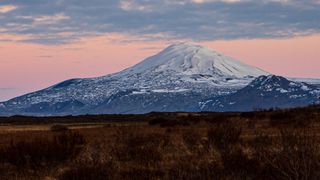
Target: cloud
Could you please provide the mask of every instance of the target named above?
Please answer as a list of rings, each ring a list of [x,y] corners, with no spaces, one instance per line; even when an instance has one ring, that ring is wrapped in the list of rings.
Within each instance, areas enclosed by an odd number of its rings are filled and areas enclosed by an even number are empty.
[[[134,3],[136,2],[122,0],[121,2],[120,0],[120,8],[125,11],[144,11],[153,10],[149,8],[151,7],[150,6],[146,6],[142,4]]]
[[[204,3],[219,2],[232,3],[241,2],[241,0],[191,0],[191,2],[200,4]]]
[[[10,5],[6,5],[4,6],[0,6],[0,13],[4,13],[2,14],[7,13],[16,9],[18,8],[15,6]]]
[[[64,13],[57,13],[57,14],[46,16],[47,15],[42,16],[34,17],[35,18],[29,17],[34,20],[32,21],[36,24],[34,25],[41,24],[41,25],[54,24],[59,23],[61,21],[67,20],[71,18],[66,16],[65,17]]]
[[[21,41],[25,42],[47,44],[61,44],[73,42],[85,37],[106,34],[118,33],[130,35],[141,41],[167,40],[178,39],[189,39],[197,41],[210,40],[233,39],[272,38],[283,38],[295,36],[315,34],[320,32],[320,5],[319,0],[310,0],[306,1],[296,0],[164,0],[160,1],[140,0],[60,0],[43,1],[39,0],[4,0],[0,2],[0,12],[2,7],[15,7],[15,9],[8,10],[4,13],[0,13],[0,36],[4,34],[13,34],[26,36]],[[133,40],[129,40],[123,43],[131,42]]]

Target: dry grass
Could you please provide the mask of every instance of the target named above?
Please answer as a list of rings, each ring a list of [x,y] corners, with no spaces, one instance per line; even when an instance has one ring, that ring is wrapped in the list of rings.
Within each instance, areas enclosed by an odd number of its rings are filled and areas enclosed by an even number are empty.
[[[320,121],[319,108],[312,107],[303,110],[267,111],[251,113],[217,114],[202,115],[178,114],[152,115],[147,117],[151,120],[151,124],[139,121],[134,122],[96,123],[75,124],[70,122],[63,124],[70,130],[64,131],[50,131],[51,124],[20,126],[11,125],[0,127],[7,130],[0,132],[0,179],[98,179],[235,179],[318,179],[320,175],[320,146],[319,139]]]

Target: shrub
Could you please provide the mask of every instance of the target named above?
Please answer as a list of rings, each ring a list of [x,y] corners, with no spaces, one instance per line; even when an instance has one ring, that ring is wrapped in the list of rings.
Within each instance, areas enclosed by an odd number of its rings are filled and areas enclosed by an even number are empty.
[[[200,148],[198,147],[200,146],[202,137],[200,133],[196,130],[192,128],[182,134],[182,137],[184,141],[184,143],[187,147],[189,150],[194,151]]]
[[[67,126],[59,124],[55,125],[54,125],[50,127],[50,130],[54,132],[62,132],[70,130],[69,129]]]
[[[262,164],[263,168],[263,176],[272,179],[318,179],[320,170],[319,144],[316,139],[316,135],[307,129],[280,129],[280,138],[274,146],[277,148],[269,148],[267,146],[264,150],[260,152],[258,158]]]
[[[190,125],[190,121],[187,118],[183,119],[167,119],[159,117],[156,118],[149,121],[149,125],[160,125],[162,127],[167,127],[184,126],[188,126]]]
[[[212,146],[216,147],[220,150],[229,150],[230,146],[236,145],[236,144],[240,143],[240,137],[242,130],[241,128],[237,127],[234,123],[228,122],[222,122],[224,123],[216,124],[217,125],[211,127],[207,132],[209,145]]]
[[[85,141],[82,135],[75,133],[67,133],[63,134],[57,135],[51,138],[41,137],[27,141],[23,140],[17,142],[11,141],[10,145],[6,147],[2,147],[0,150],[0,161],[4,163],[9,163],[19,168],[26,168],[28,167],[34,170],[45,167],[59,164],[71,159],[77,156],[84,145]]]
[[[281,110],[271,113],[270,118],[270,125],[273,127],[289,127],[289,126],[298,128],[303,127],[310,127],[315,119],[316,119],[316,115],[311,112],[310,112],[297,109],[295,110]]]
[[[58,178],[60,180],[99,180],[114,179],[115,172],[113,167],[112,164],[102,164],[98,163],[98,164],[90,162],[76,162],[72,167],[61,174]]]
[[[273,144],[273,139],[268,135],[264,133],[257,133],[259,134],[255,134],[255,138],[253,140],[251,144],[250,142],[251,147],[255,150],[254,151],[259,153],[260,152],[264,150],[264,149],[271,148],[271,147]]]
[[[158,125],[166,122],[169,120],[160,117],[156,117],[158,118],[155,118],[151,120],[148,122],[150,126],[151,125]]]
[[[240,177],[246,177],[249,179],[255,179],[256,173],[259,169],[259,162],[254,159],[250,159],[247,154],[243,153],[242,149],[238,148],[235,148],[231,150],[233,151],[225,151],[225,152],[221,154],[221,159],[223,166],[223,173],[225,177],[229,177],[227,176],[234,177],[230,179],[237,179]]]
[[[194,162],[191,160],[180,160],[182,161],[177,161],[175,165],[168,170],[168,179],[172,180],[179,179],[189,180],[200,179],[223,179],[222,175],[222,171],[221,167],[213,162],[198,163],[200,161]]]
[[[125,170],[121,172],[120,173],[120,178],[118,179],[125,179],[132,180],[130,179],[136,180],[140,180],[140,179],[144,180],[155,179],[163,179],[164,175],[165,177],[165,173],[163,170],[154,168],[146,168],[138,167],[140,168],[135,167],[132,167],[132,168]]]
[[[163,138],[164,136],[160,134],[155,133],[149,134],[142,134],[138,132],[125,132],[122,130],[118,132],[117,137],[117,143],[113,149],[113,153],[117,158],[118,160],[123,161],[133,161],[137,163],[148,163],[146,164],[154,163],[161,160],[162,159],[162,155],[160,151],[160,146],[164,139]]]

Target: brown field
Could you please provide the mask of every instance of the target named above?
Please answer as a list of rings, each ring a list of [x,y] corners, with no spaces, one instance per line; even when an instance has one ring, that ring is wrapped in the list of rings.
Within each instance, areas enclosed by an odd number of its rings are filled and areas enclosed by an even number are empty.
[[[8,118],[0,118],[0,179],[92,179],[96,180],[103,179],[306,179],[320,179],[320,106],[314,106],[310,107],[287,110],[272,110],[247,113],[154,113],[143,115],[111,116],[113,115],[66,117],[48,117],[38,118],[17,116]]]

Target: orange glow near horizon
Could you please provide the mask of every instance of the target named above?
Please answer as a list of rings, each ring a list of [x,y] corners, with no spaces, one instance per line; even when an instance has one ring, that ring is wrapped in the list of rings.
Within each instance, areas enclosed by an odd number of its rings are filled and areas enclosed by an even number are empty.
[[[18,42],[6,42],[1,40],[12,36],[0,37],[0,91],[0,101],[6,100],[15,96],[50,86],[61,81],[72,78],[81,77],[93,77],[100,76],[119,71],[131,66],[160,51],[171,43],[161,41],[157,42],[147,42],[128,36],[117,34],[96,37],[84,38],[79,41],[74,43],[56,46],[34,44]],[[272,73],[284,76],[299,77],[320,78],[320,35],[310,36],[276,40],[266,40],[262,39],[258,40],[237,40],[223,41],[201,42],[196,44],[205,45],[217,51],[246,63],[253,65]],[[16,36],[15,39],[19,39],[24,38]],[[129,41],[133,42],[125,43],[120,41]]]

